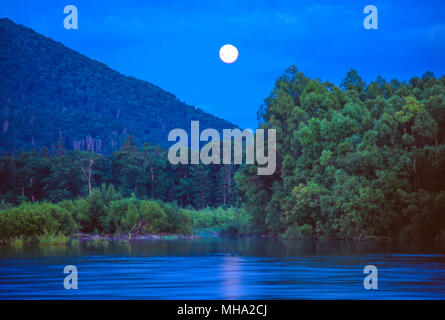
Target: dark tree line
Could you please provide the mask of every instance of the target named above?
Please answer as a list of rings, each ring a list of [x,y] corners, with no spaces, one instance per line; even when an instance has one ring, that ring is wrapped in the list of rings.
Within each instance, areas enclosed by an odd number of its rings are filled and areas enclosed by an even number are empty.
[[[208,207],[227,206],[236,206],[238,202],[237,189],[234,181],[235,165],[171,165],[168,160],[166,151],[158,146],[153,146],[147,143],[140,148],[135,142],[133,136],[129,135],[121,148],[109,156],[85,151],[68,151],[64,149],[62,141],[58,142],[55,154],[51,155],[47,148],[42,148],[39,152],[33,151],[26,152],[20,151],[15,155],[10,154],[0,159],[0,198],[6,202],[15,204],[26,201],[37,201],[48,200],[54,202],[86,196],[90,194],[93,188],[99,187],[103,184],[114,185],[115,189],[124,197],[129,197],[133,195],[141,199],[157,199],[168,202],[176,202],[180,207],[192,206],[198,209]]]

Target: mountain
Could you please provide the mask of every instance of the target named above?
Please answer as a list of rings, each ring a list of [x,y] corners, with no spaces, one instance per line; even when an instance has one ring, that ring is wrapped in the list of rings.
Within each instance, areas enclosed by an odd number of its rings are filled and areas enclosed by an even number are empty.
[[[180,101],[172,94],[148,82],[121,74],[102,63],[87,57],[26,27],[16,24],[8,18],[2,18],[0,25],[0,154],[12,151],[46,148],[54,151],[59,139],[63,139],[65,148],[76,150],[88,150],[107,154],[118,148],[128,134],[133,134],[139,144],[146,142],[166,147],[172,143],[166,140],[170,130],[176,128],[190,129],[190,120],[200,120],[200,128],[214,128],[218,130],[238,127],[233,124]]]

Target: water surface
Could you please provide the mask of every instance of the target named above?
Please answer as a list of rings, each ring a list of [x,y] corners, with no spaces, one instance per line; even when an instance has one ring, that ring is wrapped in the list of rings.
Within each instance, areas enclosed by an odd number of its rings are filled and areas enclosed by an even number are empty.
[[[132,242],[120,241],[104,243],[92,242],[63,247],[0,247],[0,299],[445,299],[445,251],[432,244],[395,243],[391,242],[376,243],[343,241],[313,241],[254,238],[229,238],[208,237],[199,239],[151,240]],[[363,268],[370,264],[378,267],[378,290],[365,290],[363,286]],[[78,290],[65,290],[63,284],[64,276],[63,270],[66,265],[75,265],[78,269]]]

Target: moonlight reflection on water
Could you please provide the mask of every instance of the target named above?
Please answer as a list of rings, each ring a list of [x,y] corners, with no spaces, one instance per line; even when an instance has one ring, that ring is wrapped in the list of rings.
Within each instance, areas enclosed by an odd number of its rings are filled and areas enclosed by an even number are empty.
[[[418,245],[394,243],[375,243],[336,241],[286,241],[274,239],[209,237],[200,239],[178,240],[151,240],[135,242],[82,243],[78,245],[65,247],[0,247],[0,299],[6,299],[445,299],[445,253],[432,245]],[[364,290],[363,285],[363,268],[369,264],[377,265],[379,271],[378,290]],[[75,265],[78,270],[79,290],[65,290],[63,286],[63,268],[67,265]]]

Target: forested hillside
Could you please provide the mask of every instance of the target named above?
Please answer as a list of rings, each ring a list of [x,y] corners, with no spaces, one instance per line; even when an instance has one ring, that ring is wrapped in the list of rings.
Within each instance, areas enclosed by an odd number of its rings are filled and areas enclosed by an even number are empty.
[[[148,142],[154,145],[168,146],[167,133],[174,128],[189,129],[191,120],[199,120],[202,127],[220,129],[237,127],[232,124],[179,101],[174,95],[161,89],[153,84],[120,74],[102,63],[95,61],[25,27],[5,18],[0,20],[0,152],[3,156],[10,151],[16,153],[20,149],[26,150],[48,148],[53,154],[60,137],[67,149],[84,150],[107,154],[119,148],[127,135],[132,134],[139,145]]]
[[[327,82],[310,79],[293,67],[288,70],[276,83],[272,92],[259,112],[262,119],[262,127],[277,129],[277,170],[273,176],[258,176],[254,165],[245,166],[236,173],[237,184],[246,201],[246,208],[254,218],[257,225],[269,232],[285,233],[290,237],[310,236],[336,238],[344,238],[373,236],[408,237],[412,238],[445,236],[445,77],[437,78],[430,72],[403,83],[396,80],[388,82],[381,78],[366,85],[353,69],[347,74],[340,87]]]

